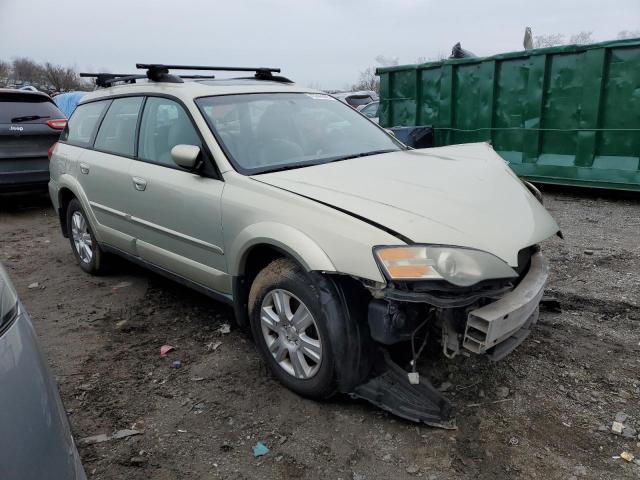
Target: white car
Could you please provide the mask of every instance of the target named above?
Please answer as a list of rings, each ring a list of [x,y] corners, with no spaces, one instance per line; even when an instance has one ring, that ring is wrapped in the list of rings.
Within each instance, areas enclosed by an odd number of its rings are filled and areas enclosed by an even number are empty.
[[[358,109],[361,113],[374,122],[379,124],[379,101],[374,101]]]
[[[332,96],[356,109],[358,109],[374,101],[378,101],[378,96],[375,92],[371,91],[351,91],[349,92],[340,92],[332,94]]]
[[[526,337],[537,318],[537,310],[547,278],[547,268],[538,243],[560,231],[530,185],[523,184],[486,142],[420,150],[409,150],[385,130],[332,96],[297,85],[262,68],[251,78],[187,81],[169,72],[186,66],[145,65],[146,75],[98,77],[104,88],[86,95],[70,119],[51,157],[50,194],[79,265],[88,273],[102,273],[110,254],[120,255],[234,306],[239,326],[249,328],[266,363],[280,382],[301,395],[323,399],[339,391],[365,398],[404,417],[434,425],[452,426],[452,411],[447,401],[414,370],[425,343],[436,342],[448,358],[464,351],[501,359]],[[406,352],[412,372],[403,370],[387,353],[391,344]]]

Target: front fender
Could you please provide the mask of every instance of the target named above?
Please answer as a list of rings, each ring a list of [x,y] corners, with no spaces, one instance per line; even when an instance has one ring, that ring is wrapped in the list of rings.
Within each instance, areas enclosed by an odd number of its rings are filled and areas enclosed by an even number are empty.
[[[246,227],[238,234],[228,250],[228,263],[231,275],[239,275],[243,273],[248,254],[252,247],[259,245],[271,245],[288,254],[300,264],[306,271],[325,271],[336,272],[335,267],[323,249],[308,236],[302,232],[290,226],[275,222],[261,222]]]

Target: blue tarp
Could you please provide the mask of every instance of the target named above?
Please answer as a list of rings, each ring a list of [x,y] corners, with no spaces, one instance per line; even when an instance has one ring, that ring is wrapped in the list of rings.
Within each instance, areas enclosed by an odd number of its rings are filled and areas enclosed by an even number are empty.
[[[53,100],[57,106],[67,118],[69,118],[83,97],[87,92],[77,91],[79,92],[71,92],[60,94],[54,97]]]

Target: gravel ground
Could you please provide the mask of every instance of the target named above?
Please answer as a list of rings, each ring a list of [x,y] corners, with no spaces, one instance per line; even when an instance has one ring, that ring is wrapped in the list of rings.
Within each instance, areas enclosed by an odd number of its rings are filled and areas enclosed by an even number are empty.
[[[421,370],[438,384],[448,382],[447,396],[456,404],[458,429],[445,431],[404,422],[365,403],[339,397],[322,404],[302,399],[280,386],[267,372],[249,339],[239,331],[222,332],[233,316],[229,308],[122,260],[110,276],[89,277],[76,265],[67,240],[62,237],[47,195],[0,196],[0,255],[34,321],[44,351],[58,382],[76,439],[131,428],[144,432],[137,436],[79,447],[83,462],[90,479],[257,478],[295,478],[372,479],[376,478],[491,479],[640,478],[640,465],[616,457],[626,450],[640,457],[640,207],[640,197],[555,190],[546,194],[546,204],[561,226],[565,239],[552,239],[542,246],[553,267],[548,293],[559,300],[561,311],[543,307],[537,328],[518,350],[497,365],[475,357],[422,362]],[[622,411],[628,439],[610,432],[611,423]],[[266,455],[255,459],[251,448],[260,440],[271,450]],[[175,351],[161,359],[159,349],[162,344],[174,345]],[[170,368],[174,360],[182,361],[182,369]]]

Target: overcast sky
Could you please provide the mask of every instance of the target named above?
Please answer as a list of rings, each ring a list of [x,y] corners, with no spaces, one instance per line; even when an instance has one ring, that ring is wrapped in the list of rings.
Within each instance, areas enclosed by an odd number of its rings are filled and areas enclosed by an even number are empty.
[[[137,62],[248,66],[279,66],[285,75],[304,85],[326,88],[342,88],[356,81],[360,71],[375,64],[375,56],[399,57],[400,63],[414,63],[418,57],[430,58],[449,53],[453,44],[460,41],[463,47],[479,55],[488,55],[506,51],[521,50],[525,26],[531,26],[534,35],[560,33],[570,35],[584,30],[592,31],[595,41],[614,39],[620,30],[640,30],[640,0],[483,0],[226,0],[105,0],[0,0],[0,59],[8,60],[20,56],[76,67],[81,70],[105,69],[117,73],[133,71]]]

